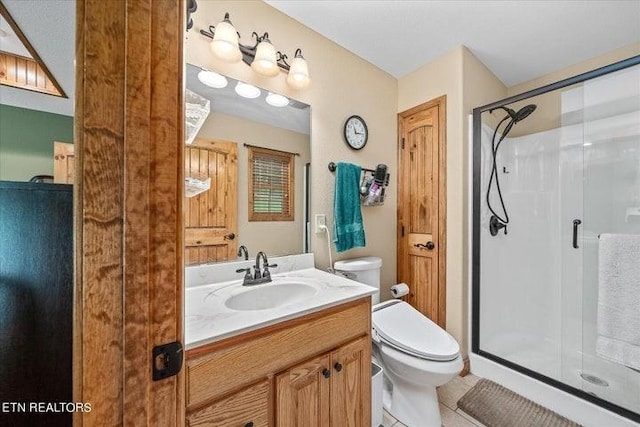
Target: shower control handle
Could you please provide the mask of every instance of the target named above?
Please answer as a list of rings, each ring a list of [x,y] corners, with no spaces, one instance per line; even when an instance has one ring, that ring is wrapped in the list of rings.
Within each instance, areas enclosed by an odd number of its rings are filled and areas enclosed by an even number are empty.
[[[582,221],[578,219],[574,219],[573,222],[573,248],[579,249],[578,242],[578,227],[582,222]]]

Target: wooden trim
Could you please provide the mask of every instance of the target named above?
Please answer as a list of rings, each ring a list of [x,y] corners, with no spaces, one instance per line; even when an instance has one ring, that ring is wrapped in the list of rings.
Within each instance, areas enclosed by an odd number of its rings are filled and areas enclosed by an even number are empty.
[[[151,354],[153,346],[182,339],[183,259],[183,123],[182,78],[183,0],[126,0],[120,1],[82,0],[77,2],[76,71],[76,199],[75,203],[76,261],[74,332],[74,401],[92,403],[92,412],[75,414],[74,425],[99,425],[184,426],[184,373],[159,381],[151,381]]]
[[[0,85],[2,85],[60,97],[62,96],[55,86],[54,83],[44,71],[41,65],[31,58],[0,51]]]
[[[439,186],[438,195],[439,205],[438,209],[439,213],[438,239],[439,245],[438,285],[439,295],[439,325],[446,330],[446,223],[446,201],[447,197],[446,178],[447,153],[446,146],[446,94],[402,112],[398,114],[398,166],[402,162],[402,136],[404,132],[403,119],[421,111],[437,106],[439,114]],[[408,237],[408,233],[402,238],[401,224],[403,219],[400,203],[397,209],[397,238],[399,243]],[[407,186],[402,184],[408,178],[401,176],[402,171],[398,170],[398,199],[402,201],[401,196],[407,191]],[[397,259],[399,273],[402,266],[401,252],[398,250]]]
[[[28,50],[36,64],[40,67],[47,77],[50,82],[56,89],[57,93],[52,91],[38,90],[34,88],[29,88],[22,86],[14,86],[26,89],[40,92],[51,95],[67,98],[68,97],[37,52],[26,37],[18,25],[0,0],[0,14],[8,23],[27,50]],[[79,39],[76,35],[76,41]]]
[[[464,357],[463,360],[463,368],[459,375],[459,376],[464,377],[470,374],[470,361],[468,357]]]

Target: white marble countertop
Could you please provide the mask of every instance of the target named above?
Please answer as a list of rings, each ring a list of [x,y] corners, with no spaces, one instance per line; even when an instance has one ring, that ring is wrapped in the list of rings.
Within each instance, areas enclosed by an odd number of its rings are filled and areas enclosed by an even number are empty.
[[[273,282],[259,285],[243,286],[241,279],[187,288],[185,294],[185,345],[187,350],[200,346],[308,314],[336,305],[374,294],[377,290],[370,286],[314,268],[306,268],[272,275]],[[240,311],[228,308],[225,303],[230,297],[262,287],[276,286],[284,282],[297,282],[313,287],[316,292],[312,295],[306,295],[303,299],[268,309]]]

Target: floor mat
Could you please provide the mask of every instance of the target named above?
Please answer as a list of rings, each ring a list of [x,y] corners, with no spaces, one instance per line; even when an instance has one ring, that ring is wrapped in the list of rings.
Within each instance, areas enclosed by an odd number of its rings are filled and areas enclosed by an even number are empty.
[[[528,399],[492,381],[486,379],[482,379],[458,401],[457,406],[465,412],[488,427],[580,427],[580,425]]]

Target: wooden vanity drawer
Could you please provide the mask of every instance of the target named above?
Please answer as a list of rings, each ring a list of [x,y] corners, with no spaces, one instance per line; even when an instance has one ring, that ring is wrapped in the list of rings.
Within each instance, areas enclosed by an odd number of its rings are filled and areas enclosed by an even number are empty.
[[[212,344],[188,350],[186,356],[187,393],[186,397],[187,411],[193,410],[236,390],[244,384],[249,384],[284,370],[293,365],[360,337],[370,335],[370,297],[362,299],[278,324]]]
[[[258,427],[269,427],[269,410],[270,404],[269,400],[270,384],[269,380],[265,380],[215,402],[203,408],[193,412],[187,415],[187,427],[243,427],[247,426]]]

